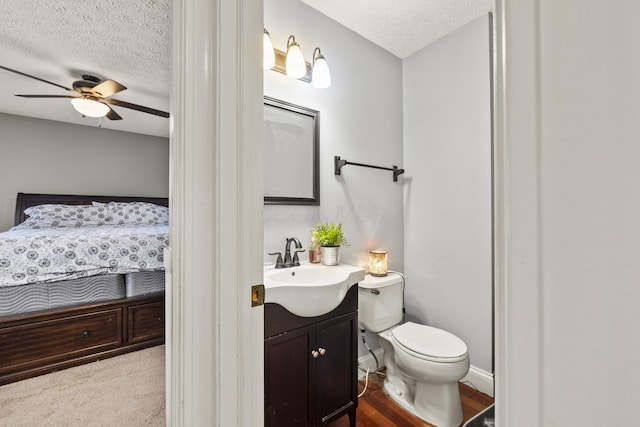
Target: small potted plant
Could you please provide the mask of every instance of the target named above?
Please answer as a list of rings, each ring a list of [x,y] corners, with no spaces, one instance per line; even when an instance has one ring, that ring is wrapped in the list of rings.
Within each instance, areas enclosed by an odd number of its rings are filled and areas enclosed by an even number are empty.
[[[311,232],[311,237],[312,241],[321,247],[322,263],[325,265],[335,265],[339,264],[339,250],[340,246],[349,246],[342,229],[342,224],[336,223],[321,222],[319,221]]]

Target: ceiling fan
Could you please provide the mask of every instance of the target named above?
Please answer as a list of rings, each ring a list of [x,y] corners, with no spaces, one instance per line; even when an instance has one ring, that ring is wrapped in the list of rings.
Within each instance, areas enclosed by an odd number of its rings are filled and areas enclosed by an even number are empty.
[[[73,93],[75,95],[40,95],[18,94],[16,96],[27,98],[71,98],[71,102],[74,108],[84,116],[93,117],[106,117],[111,120],[120,120],[123,118],[115,111],[108,104],[131,109],[158,116],[168,118],[170,113],[148,107],[142,106],[119,100],[109,97],[128,88],[112,80],[108,80],[102,81],[97,77],[89,75],[83,75],[81,80],[74,81],[71,88],[66,87],[59,84],[6,67],[0,65],[1,69],[53,85]]]

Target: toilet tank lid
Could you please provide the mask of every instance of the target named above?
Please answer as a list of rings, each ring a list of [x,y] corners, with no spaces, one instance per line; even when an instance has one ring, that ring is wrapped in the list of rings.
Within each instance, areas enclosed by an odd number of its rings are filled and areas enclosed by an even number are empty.
[[[364,280],[359,282],[358,285],[360,288],[369,289],[375,289],[397,284],[402,283],[402,276],[396,273],[390,272],[386,276],[380,277],[373,276],[367,273]]]

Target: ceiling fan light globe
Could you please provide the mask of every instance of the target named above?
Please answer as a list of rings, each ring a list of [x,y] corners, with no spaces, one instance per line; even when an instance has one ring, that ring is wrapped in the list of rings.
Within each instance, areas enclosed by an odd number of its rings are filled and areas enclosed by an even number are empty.
[[[71,100],[71,102],[74,108],[80,113],[85,116],[90,117],[103,117],[107,115],[110,110],[108,106],[102,103],[90,99],[80,98],[75,98]]]

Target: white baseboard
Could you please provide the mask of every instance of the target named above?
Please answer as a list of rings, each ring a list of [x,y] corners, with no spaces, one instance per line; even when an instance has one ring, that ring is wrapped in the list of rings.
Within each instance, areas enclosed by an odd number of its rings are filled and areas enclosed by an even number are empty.
[[[369,368],[369,372],[375,371],[376,367],[376,363],[374,357],[369,353],[366,354],[358,359],[359,366],[361,366],[365,369]],[[381,368],[383,364],[383,359],[384,351],[382,348],[378,348],[373,351],[378,360]],[[362,379],[367,373],[358,368],[358,378]]]
[[[460,382],[464,383],[479,391],[492,397],[494,397],[494,379],[493,375],[475,367],[471,366],[468,373]],[[374,371],[376,367],[375,358],[369,353],[357,359],[360,367],[361,365],[365,369],[369,368],[370,373]],[[376,348],[374,352],[381,366],[383,365],[383,360],[384,350],[381,348]],[[365,377],[366,372],[359,369],[358,371],[360,380]]]
[[[487,395],[494,397],[494,378],[493,374],[488,373],[484,371],[473,366],[471,366],[468,373],[460,382],[470,386]]]

